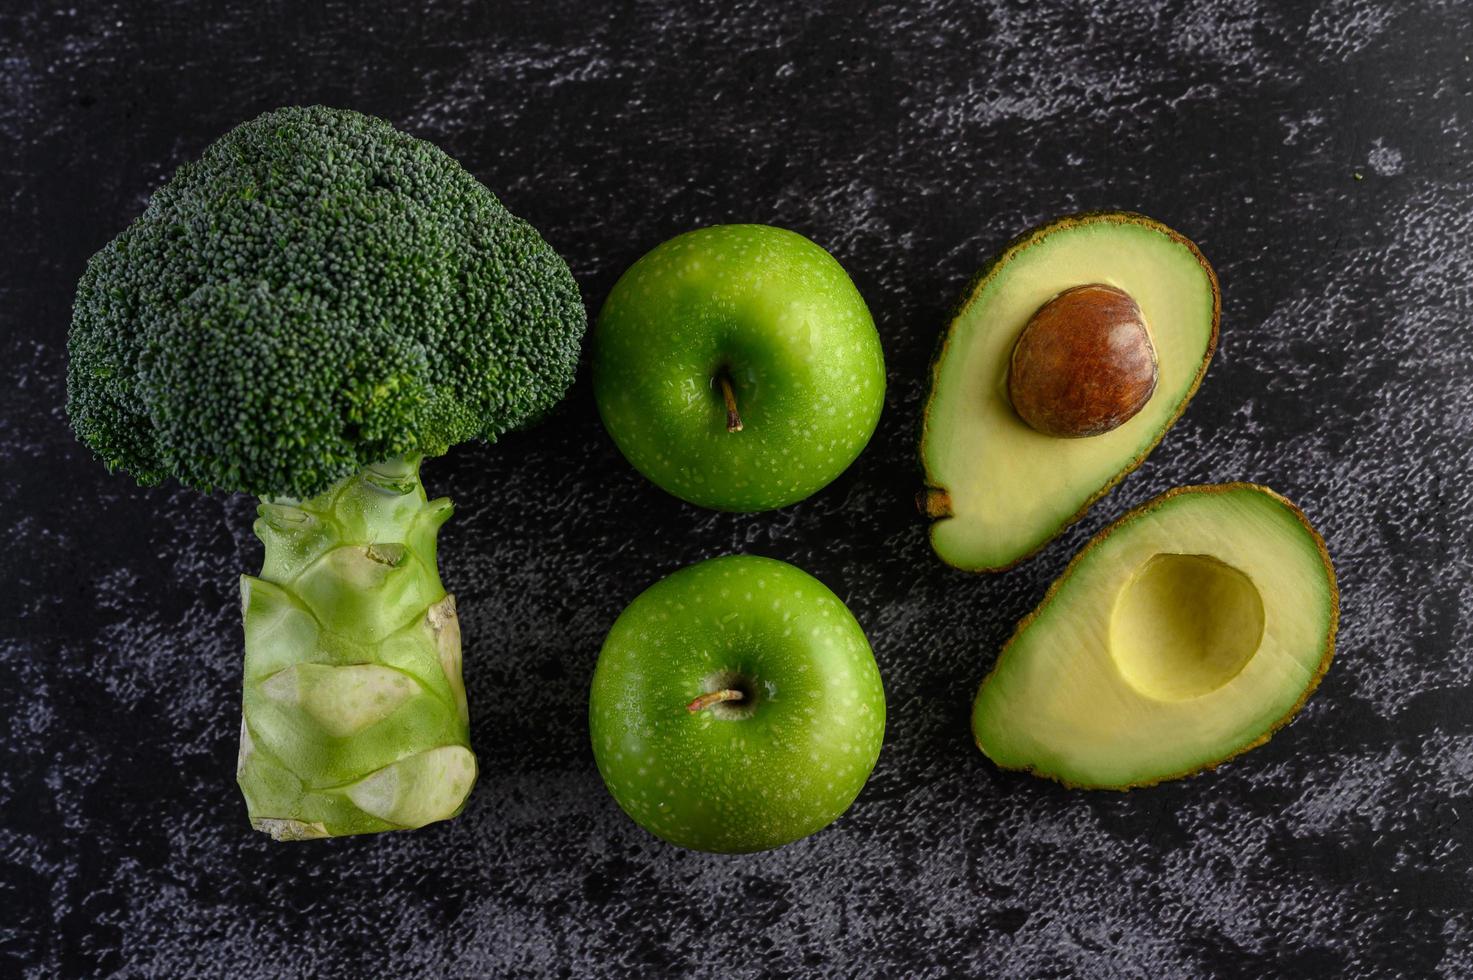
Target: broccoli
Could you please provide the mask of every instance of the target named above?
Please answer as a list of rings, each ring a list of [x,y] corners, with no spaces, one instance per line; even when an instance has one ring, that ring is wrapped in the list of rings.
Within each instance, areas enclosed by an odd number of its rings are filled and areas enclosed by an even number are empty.
[[[371,116],[325,107],[292,107],[269,112],[230,131],[157,190],[141,217],[91,259],[79,283],[68,344],[67,410],[77,435],[103,462],[149,486],[169,477],[197,490],[241,492],[262,498],[254,530],[266,547],[261,575],[241,577],[246,643],[239,779],[253,825],[281,840],[414,827],[456,815],[474,782],[454,601],[440,584],[435,555],[437,529],[452,511],[449,500],[428,501],[419,478],[419,459],[473,438],[489,439],[534,421],[560,400],[573,378],[587,316],[568,266],[541,237],[444,152]]]

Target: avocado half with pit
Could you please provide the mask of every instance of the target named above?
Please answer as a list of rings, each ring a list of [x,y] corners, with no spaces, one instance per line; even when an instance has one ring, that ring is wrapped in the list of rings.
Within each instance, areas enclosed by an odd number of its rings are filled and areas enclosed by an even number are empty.
[[[1071,563],[1037,608],[1019,624],[975,698],[972,721],[974,740],[986,755],[1003,768],[1027,770],[1073,787],[1125,789],[1197,773],[1264,742],[1299,710],[1327,670],[1333,655],[1340,606],[1335,576],[1325,544],[1301,511],[1277,494],[1256,484],[1231,483],[1175,489],[1134,510],[1099,534]]]
[[[1215,274],[1195,244],[1163,224],[1135,213],[1105,212],[1066,217],[1024,234],[988,265],[970,287],[946,333],[934,365],[919,450],[927,484],[917,503],[931,520],[932,547],[945,562],[969,571],[994,571],[1010,567],[1047,543],[1141,462],[1180,415],[1201,382],[1217,344],[1221,297]]]

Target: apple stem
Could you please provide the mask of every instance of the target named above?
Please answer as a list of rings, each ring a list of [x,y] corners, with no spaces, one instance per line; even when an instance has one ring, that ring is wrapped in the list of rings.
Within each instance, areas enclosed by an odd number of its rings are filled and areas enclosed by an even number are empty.
[[[691,701],[687,706],[687,710],[691,713],[696,713],[718,703],[743,700],[744,696],[743,692],[733,689],[721,689],[700,696]]]
[[[727,413],[727,432],[733,433],[743,430],[743,422],[737,408],[734,390],[727,374],[723,371],[717,379],[720,386]]]

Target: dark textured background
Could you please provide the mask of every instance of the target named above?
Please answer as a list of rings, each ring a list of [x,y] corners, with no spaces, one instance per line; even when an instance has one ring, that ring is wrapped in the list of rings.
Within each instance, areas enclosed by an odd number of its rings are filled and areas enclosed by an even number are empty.
[[[0,975],[277,977],[814,972],[834,975],[1473,976],[1473,659],[1470,652],[1473,246],[1473,9],[1463,0],[852,4],[465,2],[307,5],[287,2],[56,4],[27,1],[0,11]],[[775,514],[722,516],[679,504],[636,476],[599,427],[585,376],[549,425],[496,446],[466,445],[426,467],[427,483],[459,504],[442,540],[444,579],[460,598],[480,782],[463,817],[420,832],[289,846],[250,831],[234,782],[241,646],[235,576],[259,563],[250,500],[138,487],[106,472],[71,439],[61,404],[70,291],[87,257],[138,213],[154,186],[232,124],[282,103],[319,101],[374,112],[449,149],[567,256],[593,311],[624,267],[666,236],[710,222],[756,220],[800,229],[836,254],[871,304],[887,350],[891,391],[876,440],[850,472],[811,500]],[[1088,536],[1133,504],[1175,484],[1228,479],[1264,481],[1302,504],[1328,540],[1344,591],[1340,653],[1318,695],[1274,742],[1208,776],[1127,795],[1079,793],[993,769],[968,742],[968,703],[1001,642]],[[1139,208],[1198,240],[1224,287],[1222,347],[1195,402],[1146,465],[1043,554],[1006,576],[973,578],[941,567],[910,514],[915,430],[927,361],[950,304],[984,258],[1024,227],[1076,208]],[[655,578],[697,559],[742,549],[786,559],[816,574],[844,597],[871,636],[889,694],[888,744],[852,812],[827,831],[774,853],[731,859],[681,852],[646,836],[603,791],[586,742],[585,692],[602,636],[621,607]]]

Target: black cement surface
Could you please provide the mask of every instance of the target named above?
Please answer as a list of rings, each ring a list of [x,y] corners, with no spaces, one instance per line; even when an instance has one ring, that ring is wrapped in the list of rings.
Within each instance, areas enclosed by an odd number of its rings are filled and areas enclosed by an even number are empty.
[[[0,975],[28,976],[941,975],[1131,977],[1473,975],[1473,661],[1470,657],[1473,250],[1473,8],[1460,0],[842,4],[666,3],[89,3],[72,8],[29,0],[0,10]],[[459,505],[442,539],[442,574],[460,599],[480,782],[462,818],[419,832],[288,847],[250,831],[234,783],[240,654],[236,575],[259,564],[250,500],[138,487],[106,472],[71,438],[63,411],[64,341],[73,286],[88,256],[138,214],[153,187],[232,124],[282,103],[319,101],[373,112],[446,147],[566,254],[593,311],[626,265],[670,234],[717,221],[767,221],[803,231],[842,260],[872,306],[890,362],[887,410],[869,451],[837,482],[804,504],[763,516],[714,515],[671,500],[627,467],[597,422],[585,373],[564,407],[536,433],[458,449],[426,466],[427,484]],[[1080,793],[992,768],[968,741],[968,704],[1001,643],[1087,537],[1128,508],[1175,484],[1232,479],[1266,482],[1302,505],[1327,538],[1344,590],[1340,653],[1319,694],[1275,741],[1210,775],[1129,795]],[[1218,268],[1224,289],[1222,345],[1199,396],[1153,456],[1076,527],[1024,566],[999,577],[967,577],[935,561],[911,512],[916,428],[930,354],[951,303],[987,256],[1026,226],[1076,209],[1141,209],[1194,237]],[[741,550],[793,561],[834,587],[870,633],[889,693],[888,744],[853,811],[824,833],[771,854],[727,859],[677,851],[629,822],[604,792],[586,743],[586,689],[602,636],[621,607],[655,578],[698,559]]]

